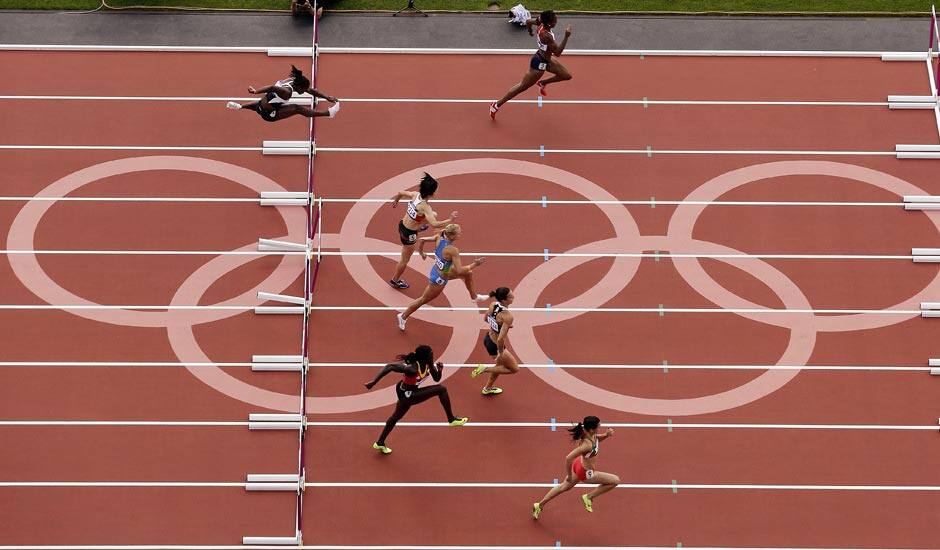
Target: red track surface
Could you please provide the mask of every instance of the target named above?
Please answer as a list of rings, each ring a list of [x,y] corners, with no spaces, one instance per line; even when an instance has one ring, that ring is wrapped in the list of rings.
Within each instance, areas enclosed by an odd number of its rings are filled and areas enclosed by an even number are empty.
[[[595,515],[586,518],[575,496],[562,495],[535,524],[526,513],[542,488],[311,488],[305,495],[307,544],[535,545],[792,546],[928,548],[935,546],[936,492],[617,489],[597,502]],[[891,151],[896,143],[934,143],[937,138],[933,113],[872,107],[562,105],[508,104],[491,123],[484,104],[345,103],[340,117],[318,124],[319,147],[392,147],[606,149],[703,149]],[[604,447],[599,467],[636,484],[939,485],[937,435],[926,431],[705,429],[623,429]],[[6,488],[0,488],[0,544],[239,544],[243,535],[289,535],[293,529],[293,496],[223,488]],[[940,391],[923,372],[804,371],[767,397],[734,408],[695,415],[645,415],[603,407],[601,393],[581,400],[557,390],[529,371],[500,380],[506,394],[484,400],[464,369],[446,381],[457,411],[479,422],[565,422],[596,413],[606,422],[674,422],[933,425]],[[296,434],[231,427],[0,427],[2,481],[171,481],[242,482],[246,473],[290,473],[296,466]],[[550,88],[551,98],[883,101],[888,94],[927,94],[923,65],[863,59],[654,58],[570,57],[574,81]],[[368,447],[379,428],[314,427],[308,431],[307,482],[548,482],[559,476],[568,443],[559,429],[511,427],[397,428],[389,440],[396,453],[377,457]],[[485,157],[524,160],[576,173],[621,200],[679,200],[722,173],[768,162],[808,160],[852,164],[889,174],[938,195],[934,163],[872,156],[654,155],[379,153],[325,152],[316,156],[318,194],[326,198],[360,198],[389,177],[437,163]],[[0,420],[242,420],[265,409],[212,390],[181,367],[1,367]],[[211,102],[3,100],[5,143],[35,145],[259,146],[263,139],[306,139],[305,120],[269,125]],[[774,364],[786,350],[791,330],[728,313],[590,313],[533,329],[537,344],[557,363]],[[36,249],[232,250],[292,231],[276,210],[249,203],[146,204],[58,202],[46,213],[33,240]],[[60,74],[62,95],[230,96],[280,75],[288,61],[247,54],[4,53],[0,57],[11,95],[48,94],[41,75]],[[937,231],[928,215],[880,207],[709,206],[694,226],[693,237],[747,253],[906,255],[913,246],[937,246]],[[522,57],[326,55],[320,61],[320,87],[343,98],[401,97],[491,98],[519,78]],[[607,212],[629,213],[643,235],[665,235],[677,208],[460,204],[464,251],[559,252],[616,236]],[[163,329],[111,325],[59,311],[0,311],[2,361],[179,361]],[[937,275],[937,267],[898,260],[780,260],[765,262],[793,281],[814,309],[884,309],[910,299]],[[165,305],[207,256],[55,256],[40,256],[40,265],[67,290],[101,304]],[[296,157],[263,157],[258,152],[6,151],[1,152],[0,188],[8,195],[34,195],[59,178],[105,161],[158,154],[202,157],[249,168],[292,190],[305,189],[305,163]],[[401,335],[390,312],[317,311],[312,315],[311,362],[382,362],[420,342],[445,349],[453,330],[415,317]],[[924,365],[933,352],[934,321],[911,318],[878,329],[817,332],[807,365]],[[246,362],[252,354],[293,354],[300,344],[297,317],[243,314],[196,326],[195,336],[212,362]],[[760,377],[762,371],[584,370],[573,375],[607,390],[652,399],[690,399],[727,391]],[[80,196],[255,197],[256,192],[218,177],[173,169],[107,177],[71,193]],[[898,202],[898,194],[836,175],[780,175],[719,195],[721,200]],[[603,307],[716,308],[681,277],[673,260],[645,258],[624,290],[615,288]],[[353,271],[379,287],[378,298],[362,290],[340,257],[327,256],[320,267],[316,306],[399,306],[407,300],[381,284],[393,265],[389,259],[370,259],[380,275]],[[534,177],[487,173],[442,177],[441,198],[580,199],[579,193]],[[598,258],[568,272],[531,297],[536,304],[574,305],[616,262]],[[314,413],[326,397],[358,394],[372,367],[315,367],[308,383]],[[705,260],[705,270],[727,289],[763,307],[789,308],[765,282],[718,260]],[[212,284],[198,303],[215,304],[255,288],[280,261],[267,256],[248,263]],[[495,257],[477,272],[480,288],[519,285],[544,259]],[[297,376],[228,368],[231,375],[272,392],[296,396]],[[471,330],[471,339],[454,343],[449,362],[483,362],[477,314],[450,316]],[[0,261],[0,304],[42,304]],[[363,231],[396,251],[393,226],[401,212],[383,206]],[[351,204],[329,203],[323,208],[324,243],[333,250]],[[390,408],[364,405],[344,414],[311,416],[316,421],[384,421]],[[293,256],[283,268],[297,273],[289,287],[262,289],[300,295],[302,261]],[[405,421],[440,421],[440,409],[433,402],[412,409]],[[4,240],[23,203],[2,202],[0,235]],[[423,273],[411,272],[411,298],[421,292]],[[376,90],[375,74],[398,74]],[[516,319],[544,320],[545,313],[518,313]]]

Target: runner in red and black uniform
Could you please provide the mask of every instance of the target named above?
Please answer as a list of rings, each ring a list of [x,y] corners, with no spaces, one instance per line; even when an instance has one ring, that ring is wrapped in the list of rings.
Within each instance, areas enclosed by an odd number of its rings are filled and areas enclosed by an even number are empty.
[[[572,75],[554,56],[560,56],[564,50],[571,33],[570,26],[566,28],[564,37],[560,44],[556,43],[552,29],[557,25],[557,15],[551,10],[545,10],[538,17],[525,22],[531,36],[533,24],[538,26],[535,34],[538,48],[530,60],[530,65],[521,82],[512,87],[501,99],[492,103],[490,109],[490,116],[494,119],[501,106],[532,86],[538,83],[540,95],[547,96],[546,85],[556,82],[570,80]],[[546,70],[555,76],[545,80],[539,80]]]
[[[407,413],[411,406],[418,404],[432,397],[438,397],[445,412],[450,426],[462,426],[468,421],[468,417],[458,417],[453,414],[447,389],[442,383],[421,387],[422,382],[429,376],[437,383],[441,380],[444,365],[439,362],[435,363],[432,349],[426,345],[420,345],[413,352],[397,356],[398,362],[387,364],[373,380],[363,385],[370,390],[385,376],[391,372],[401,373],[404,377],[395,386],[398,399],[395,411],[388,419],[379,439],[371,446],[384,454],[390,454],[393,450],[385,445],[386,439],[397,423]]]
[[[438,220],[428,201],[434,196],[438,187],[438,182],[426,172],[420,182],[418,192],[404,190],[397,193],[392,198],[392,208],[396,208],[400,201],[404,199],[408,200],[405,214],[399,222],[398,229],[402,249],[401,256],[393,276],[388,282],[393,288],[406,289],[410,286],[401,277],[411,257],[414,253],[417,242],[417,233],[429,228],[440,229],[457,219],[458,211],[451,212],[450,218]]]
[[[561,483],[556,485],[544,496],[542,500],[533,504],[532,517],[537,520],[546,504],[559,495],[573,488],[580,482],[597,483],[598,487],[588,493],[582,495],[582,502],[587,512],[593,512],[593,500],[599,496],[615,488],[620,482],[619,477],[613,474],[596,471],[596,458],[599,451],[599,442],[613,436],[614,431],[609,427],[604,434],[599,433],[600,421],[597,416],[588,416],[572,428],[568,430],[577,446],[566,456],[566,479]]]

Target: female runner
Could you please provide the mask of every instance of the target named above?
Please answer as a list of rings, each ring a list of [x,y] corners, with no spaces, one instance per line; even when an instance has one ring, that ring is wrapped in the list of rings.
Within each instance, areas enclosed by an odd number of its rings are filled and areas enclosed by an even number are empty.
[[[460,260],[460,251],[452,244],[461,237],[461,229],[459,225],[451,223],[445,227],[441,233],[434,237],[427,237],[420,239],[418,251],[422,259],[427,258],[423,246],[428,242],[436,240],[435,255],[435,263],[429,274],[429,283],[421,296],[410,304],[404,312],[397,315],[399,329],[404,331],[408,317],[422,306],[430,302],[442,293],[448,281],[457,278],[462,279],[473,301],[480,302],[485,300],[490,296],[482,294],[476,294],[472,273],[473,269],[485,263],[485,258],[477,258],[467,266],[462,266]]]
[[[488,309],[484,316],[488,329],[483,341],[486,350],[490,356],[495,358],[495,363],[491,366],[478,365],[471,373],[471,377],[475,378],[480,374],[489,373],[490,377],[480,392],[484,395],[494,395],[502,393],[502,389],[495,386],[496,379],[502,374],[516,374],[519,370],[519,366],[515,357],[506,347],[509,329],[512,327],[513,317],[508,308],[515,298],[509,287],[499,287],[489,293],[489,296],[496,299]]]
[[[392,197],[392,207],[396,208],[401,199],[408,200],[405,214],[397,225],[402,249],[401,257],[393,276],[388,283],[393,287],[399,289],[406,289],[410,286],[400,278],[415,250],[418,232],[431,227],[437,229],[443,228],[457,218],[459,212],[453,211],[450,217],[444,220],[436,220],[436,213],[432,210],[428,201],[435,194],[439,183],[427,173],[424,173],[418,192],[403,190]]]
[[[566,477],[565,481],[555,486],[544,496],[542,500],[533,504],[532,517],[537,520],[546,504],[562,493],[571,489],[580,482],[588,482],[600,484],[597,488],[581,497],[585,508],[588,512],[593,512],[593,499],[615,488],[620,482],[619,476],[594,470],[599,449],[599,442],[612,436],[614,431],[609,427],[604,434],[597,434],[601,422],[597,416],[588,416],[572,428],[568,430],[577,445],[566,457]]]
[[[340,108],[339,100],[335,97],[324,94],[312,88],[309,80],[301,71],[292,65],[291,73],[288,78],[276,82],[271,86],[256,89],[250,85],[248,89],[250,94],[264,94],[259,101],[243,104],[233,101],[227,102],[227,107],[234,110],[247,109],[256,112],[267,122],[275,122],[298,114],[308,117],[326,116],[333,118]],[[295,92],[301,94],[308,92],[315,97],[325,99],[333,104],[327,111],[315,111],[313,107],[289,103]]]
[[[556,82],[570,80],[573,75],[553,56],[560,56],[563,52],[571,33],[570,26],[566,28],[564,37],[560,44],[556,43],[552,30],[557,24],[556,14],[551,10],[545,10],[537,18],[526,22],[530,35],[532,34],[532,24],[539,23],[536,38],[538,49],[531,59],[529,67],[521,82],[512,87],[501,99],[492,103],[490,107],[490,116],[495,120],[496,115],[501,106],[533,85],[538,83],[540,95],[547,96],[546,85]],[[546,70],[555,76],[542,81],[539,80]]]
[[[394,413],[389,417],[379,439],[371,446],[384,454],[390,454],[393,450],[385,445],[386,439],[397,423],[407,413],[411,406],[418,404],[434,396],[438,396],[450,426],[462,426],[468,421],[468,417],[458,417],[453,414],[447,388],[441,384],[419,387],[429,374],[435,382],[440,382],[444,365],[439,362],[435,363],[432,349],[426,345],[419,345],[413,352],[396,357],[400,362],[387,364],[373,380],[364,384],[369,391],[386,375],[391,372],[402,373],[403,379],[395,386],[398,399]]]

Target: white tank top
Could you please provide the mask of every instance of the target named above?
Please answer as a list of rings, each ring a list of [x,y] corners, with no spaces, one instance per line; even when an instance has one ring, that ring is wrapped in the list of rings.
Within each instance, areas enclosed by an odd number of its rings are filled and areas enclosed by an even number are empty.
[[[542,42],[540,38],[540,34],[543,29],[542,25],[538,26],[538,31],[535,36],[538,48],[541,51],[548,51],[548,46]],[[550,30],[548,31],[554,41],[554,32]]]
[[[415,198],[408,202],[406,212],[409,217],[413,220],[417,222],[423,221],[426,217],[418,212],[418,206],[424,201],[419,193]]]

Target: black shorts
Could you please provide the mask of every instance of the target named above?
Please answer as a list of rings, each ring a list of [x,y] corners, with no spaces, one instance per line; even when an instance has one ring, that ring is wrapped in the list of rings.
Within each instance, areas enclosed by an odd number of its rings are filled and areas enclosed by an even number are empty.
[[[489,331],[487,331],[483,340],[484,346],[486,350],[490,356],[494,357],[498,356],[499,353],[497,344],[491,339],[489,335]]]
[[[262,106],[260,102],[258,102],[257,106],[254,110],[258,113],[261,118],[267,122],[275,122],[277,113],[280,107],[285,104],[269,103],[267,107],[270,110],[265,110]],[[276,97],[278,97],[276,93],[272,92],[268,92],[265,97],[269,102]]]
[[[398,229],[400,237],[400,240],[403,245],[413,245],[416,243],[418,230],[413,230],[409,229],[404,225],[403,221],[399,221]]]
[[[414,386],[405,384],[406,383],[399,381],[395,386],[397,396],[399,401],[403,401],[406,402],[410,401],[414,391],[418,390],[419,386],[415,385]]]
[[[543,71],[547,70],[548,65],[538,53],[535,53],[530,60],[530,68],[534,70]]]

